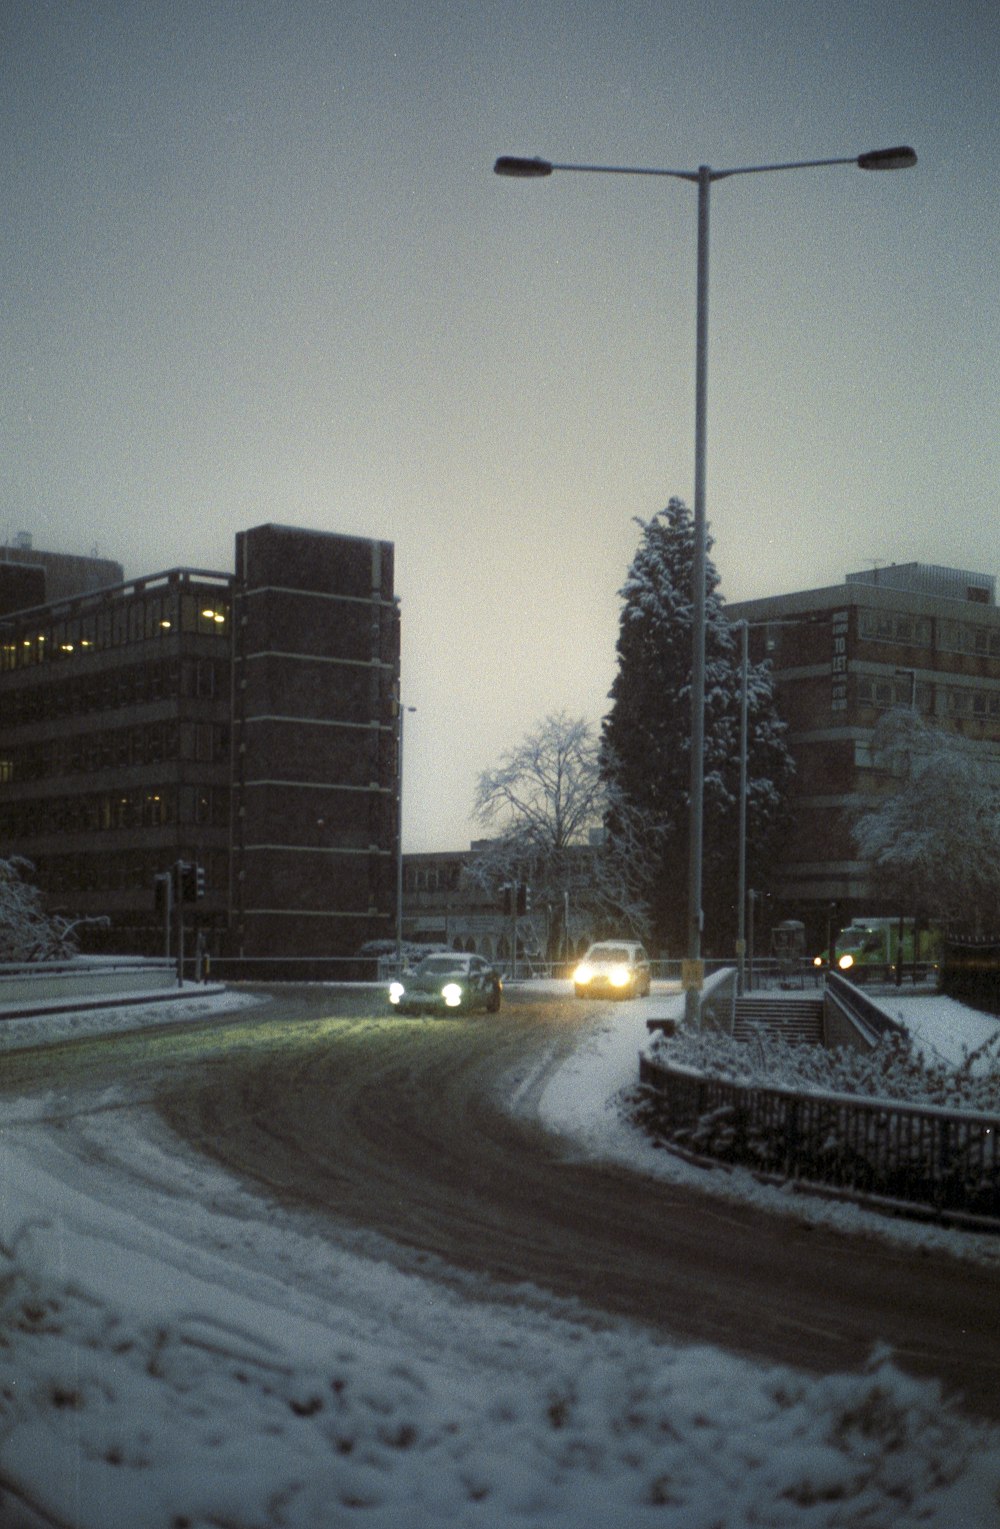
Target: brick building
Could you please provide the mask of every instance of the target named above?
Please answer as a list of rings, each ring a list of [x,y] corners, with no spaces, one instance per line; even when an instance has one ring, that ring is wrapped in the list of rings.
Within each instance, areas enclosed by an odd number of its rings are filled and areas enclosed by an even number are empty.
[[[364,940],[390,934],[395,924],[395,868],[398,849],[396,698],[399,678],[399,612],[393,592],[392,544],[266,524],[237,534],[235,573],[183,568],[69,593],[0,616],[0,854],[20,854],[33,861],[48,907],[71,916],[109,916],[108,949],[156,952],[164,947],[153,898],[155,878],[178,860],[195,860],[206,869],[207,892],[196,913],[215,954],[244,958],[351,955]]]
[[[780,709],[789,725],[789,743],[797,765],[790,838],[771,892],[776,916],[801,916],[818,932],[832,902],[842,915],[879,912],[851,837],[851,822],[860,803],[880,785],[871,760],[871,740],[878,718],[893,706],[914,705],[925,718],[975,741],[1000,773],[1000,618],[992,576],[927,565],[907,563],[847,575],[843,585],[727,605],[729,619],[749,622],[751,658],[772,658]]]

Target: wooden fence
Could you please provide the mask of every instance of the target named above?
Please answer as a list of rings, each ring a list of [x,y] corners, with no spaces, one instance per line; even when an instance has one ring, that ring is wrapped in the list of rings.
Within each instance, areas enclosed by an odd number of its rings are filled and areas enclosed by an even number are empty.
[[[1000,1223],[1000,1116],[832,1093],[800,1093],[784,1087],[760,1087],[721,1080],[644,1057],[640,1057],[641,1111],[645,1124],[658,1136],[695,1154],[750,1167],[765,1174],[836,1187],[960,1217],[983,1218]]]

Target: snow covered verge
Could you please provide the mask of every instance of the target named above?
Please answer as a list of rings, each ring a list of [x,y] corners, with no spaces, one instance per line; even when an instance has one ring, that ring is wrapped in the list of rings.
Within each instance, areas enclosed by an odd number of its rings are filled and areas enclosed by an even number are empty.
[[[757,1367],[708,1348],[669,1345],[624,1322],[599,1322],[531,1290],[516,1305],[472,1278],[453,1288],[397,1271],[390,1260],[331,1239],[327,1226],[288,1220],[170,1137],[146,1107],[111,1090],[84,1102],[44,1095],[0,1105],[0,1525],[12,1529],[50,1523],[92,1529],[243,1529],[538,1525],[779,1526],[1000,1524],[1000,1434],[944,1407],[934,1384],[905,1378],[886,1354],[874,1354],[866,1374],[811,1379],[786,1369]],[[639,1171],[696,1172],[655,1152],[627,1123],[620,1100],[623,1083],[633,1084],[646,1015],[665,1010],[656,998],[594,1016],[575,1054],[543,1089],[541,1117],[591,1154],[626,1157]],[[211,1011],[221,1000],[188,998],[155,1009],[156,1024]],[[146,1008],[108,1013],[114,1027],[152,1022]]]

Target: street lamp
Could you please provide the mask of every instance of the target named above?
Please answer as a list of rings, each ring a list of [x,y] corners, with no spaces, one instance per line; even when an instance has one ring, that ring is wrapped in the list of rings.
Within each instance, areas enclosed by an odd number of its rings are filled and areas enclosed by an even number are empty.
[[[737,997],[744,996],[746,939],[745,920],[746,898],[747,823],[748,747],[749,621],[743,620],[739,623],[741,631],[740,744],[740,762],[738,818],[737,965]]]
[[[398,708],[397,775],[397,823],[396,888],[397,897],[396,910],[396,948],[397,970],[402,970],[403,889],[402,821],[403,817],[402,793],[403,789],[403,761],[404,717],[406,712],[414,713],[417,708],[399,703]]]
[[[694,499],[694,553],[692,583],[692,691],[688,901],[688,952],[686,1016],[689,1023],[697,1023],[700,1017],[702,905],[702,861],[704,766],[706,525],[705,504],[707,399],[709,200],[711,183],[734,176],[850,164],[865,171],[906,169],[916,164],[917,155],[908,145],[869,151],[856,156],[745,166],[716,171],[704,164],[693,170],[559,163],[538,158],[498,157],[493,171],[500,176],[529,179],[546,177],[557,171],[619,175],[666,177],[687,181],[698,186]]]

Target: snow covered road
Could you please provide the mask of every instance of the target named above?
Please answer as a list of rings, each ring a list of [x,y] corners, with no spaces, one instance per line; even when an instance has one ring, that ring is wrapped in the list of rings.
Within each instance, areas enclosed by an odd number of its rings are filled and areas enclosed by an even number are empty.
[[[416,1235],[429,1207],[400,1201],[399,1216],[416,1230],[401,1253],[397,1227],[305,1207],[286,1181],[296,1141],[316,1137],[316,1111],[325,1098],[327,1132],[312,1201],[355,1182],[349,1139],[367,1117],[364,1151],[380,1141],[366,1102],[335,1065],[351,1023],[314,1018],[308,1048],[293,1026],[274,1027],[261,1065],[266,1016],[199,1034],[180,1023],[169,1040],[160,1013],[155,1030],[121,1037],[113,1056],[82,1043],[62,1060],[7,1056],[0,1120],[0,1523],[89,1526],[311,1525],[704,1524],[997,1523],[1000,1470],[996,1432],[943,1405],[933,1382],[909,1380],[878,1352],[865,1373],[809,1378],[791,1368],[737,1360],[704,1343],[682,1344],[615,1314],[614,1302],[578,1303],[579,1291],[487,1278]],[[601,1058],[612,1086],[622,1038],[595,1014],[584,1046],[568,1027],[545,1038],[537,1066],[503,1074],[518,1133],[567,1107],[560,1080],[577,1078],[577,1097],[594,1107],[593,1073]],[[236,1074],[247,1111],[274,1145],[266,1194],[181,1143],[151,1106],[155,1096],[173,1119],[187,1099],[187,1130]],[[377,1185],[414,1121],[387,1113],[370,1198],[384,1209],[399,1179]],[[283,1117],[244,1085],[267,1076],[297,1086]],[[467,1134],[505,1134],[491,1105],[466,1120]],[[570,1176],[591,1167],[581,1142],[554,1155]],[[616,1110],[604,1109],[590,1131],[605,1138],[623,1130]],[[984,1250],[982,1261],[961,1260],[995,1288],[996,1265]],[[445,1172],[466,1184],[474,1165],[455,1157]],[[536,1191],[527,1183],[515,1187],[525,1205]],[[199,1088],[185,1086],[195,1057]]]

